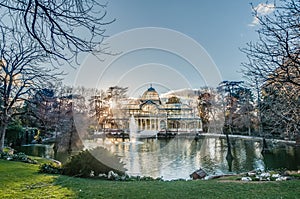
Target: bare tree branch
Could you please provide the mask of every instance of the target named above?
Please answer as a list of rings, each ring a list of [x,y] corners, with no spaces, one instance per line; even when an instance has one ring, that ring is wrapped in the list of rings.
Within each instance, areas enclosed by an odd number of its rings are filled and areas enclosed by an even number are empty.
[[[2,36],[0,40],[0,106],[0,129],[1,141],[0,149],[2,149],[4,145],[6,127],[14,115],[18,115],[20,108],[23,104],[25,99],[27,99],[38,90],[54,82],[59,80],[58,78],[61,73],[52,70],[42,65],[50,60],[48,54],[36,43],[25,35],[9,29],[0,28],[1,34]]]
[[[255,76],[261,79],[266,83],[270,84],[274,82],[279,82],[284,83],[288,82],[298,87],[300,86],[300,44],[299,46],[300,38],[300,22],[299,18],[300,2],[299,0],[291,0],[287,2],[283,2],[283,5],[277,8],[273,15],[259,16],[253,7],[255,17],[259,20],[260,26],[257,31],[259,36],[259,41],[255,43],[249,42],[246,48],[240,49],[248,56],[248,63],[243,63],[244,68],[244,72],[246,75]]]
[[[115,21],[115,19],[107,20],[106,4],[102,4],[95,0],[65,0],[67,1],[55,0],[50,1],[42,0],[30,0],[26,1],[22,0],[11,0],[13,1],[0,0],[0,10],[1,14],[0,25],[2,27],[13,29],[24,34],[28,34],[31,39],[41,46],[44,51],[51,56],[52,60],[59,62],[59,60],[64,60],[70,63],[77,60],[78,54],[82,52],[88,52],[107,53],[101,48],[97,48],[103,41],[105,37],[106,26]]]

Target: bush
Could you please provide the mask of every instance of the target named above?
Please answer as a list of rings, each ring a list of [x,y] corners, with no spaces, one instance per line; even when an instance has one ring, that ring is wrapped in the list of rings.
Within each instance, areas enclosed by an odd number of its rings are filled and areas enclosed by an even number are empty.
[[[20,152],[21,153],[11,154],[8,152],[0,152],[0,159],[10,160],[15,161],[19,161],[27,163],[35,164],[38,163],[34,160],[30,158],[24,153]]]
[[[0,151],[0,159],[7,159],[9,156],[10,155],[6,152]]]
[[[67,163],[63,165],[63,174],[71,176],[86,177],[96,177],[100,175],[98,174],[104,174],[108,175],[109,171],[113,171],[119,175],[124,175],[125,171],[124,165],[121,161],[119,157],[112,154],[112,153],[105,149],[101,147],[96,148],[89,151],[87,150],[82,151],[78,154],[71,157]]]
[[[62,174],[62,170],[61,166],[57,165],[58,164],[49,163],[45,163],[41,165],[40,164],[39,171],[41,173],[56,174]]]
[[[24,153],[21,152],[19,153],[11,155],[13,156],[13,160],[18,161],[27,162],[30,158]]]
[[[9,146],[11,144],[12,147],[19,146],[23,145],[22,144],[22,141],[25,145],[27,140],[28,143],[28,137],[26,137],[26,134],[23,128],[20,120],[15,120],[11,122],[10,122],[6,131],[6,141]]]

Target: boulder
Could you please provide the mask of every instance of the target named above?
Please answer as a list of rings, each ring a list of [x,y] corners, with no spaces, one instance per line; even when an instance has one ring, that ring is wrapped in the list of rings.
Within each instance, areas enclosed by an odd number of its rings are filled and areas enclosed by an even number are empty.
[[[280,174],[275,173],[277,174],[272,174],[272,178],[277,178],[281,177]]]
[[[286,176],[281,176],[277,178],[276,177],[276,181],[286,181],[291,179]]]
[[[110,180],[115,180],[119,178],[119,175],[116,173],[112,171],[109,171],[108,173],[108,177],[106,177]]]
[[[241,181],[251,181],[253,180],[249,177],[243,177],[242,176]]]
[[[256,176],[256,172],[248,172],[247,174],[248,176],[252,176],[252,177]]]
[[[103,174],[99,174],[98,177],[107,178],[107,176],[104,172]]]
[[[265,173],[262,173],[261,172],[260,177],[264,179],[265,178],[269,178],[271,176],[269,172],[263,172]]]

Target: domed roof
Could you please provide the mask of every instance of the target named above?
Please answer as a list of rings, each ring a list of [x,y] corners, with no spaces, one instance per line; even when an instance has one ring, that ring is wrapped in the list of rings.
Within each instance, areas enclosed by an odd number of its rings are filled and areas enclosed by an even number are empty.
[[[160,101],[159,95],[155,89],[151,86],[143,93],[141,100],[145,101],[147,100],[156,101]]]

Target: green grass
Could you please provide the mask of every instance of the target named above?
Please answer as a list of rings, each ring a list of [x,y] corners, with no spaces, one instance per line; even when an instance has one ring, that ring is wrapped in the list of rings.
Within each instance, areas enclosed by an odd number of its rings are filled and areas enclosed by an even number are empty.
[[[60,176],[40,174],[38,172],[38,165],[36,165],[19,162],[0,160],[0,198],[60,198],[75,197],[74,192],[70,189],[59,185],[55,185],[56,180]]]
[[[28,156],[29,158],[36,161],[40,164],[49,163],[53,163],[53,161],[49,159],[44,158],[35,156]]]
[[[281,182],[244,182],[228,180],[190,181],[172,181],[168,182],[154,181],[143,181],[139,182],[135,181],[121,182],[86,179],[75,178],[57,175],[47,175],[38,173],[38,165],[27,164],[25,163],[0,160],[0,198],[106,198],[165,198],[169,199],[176,198],[273,198],[300,198],[300,180]]]

